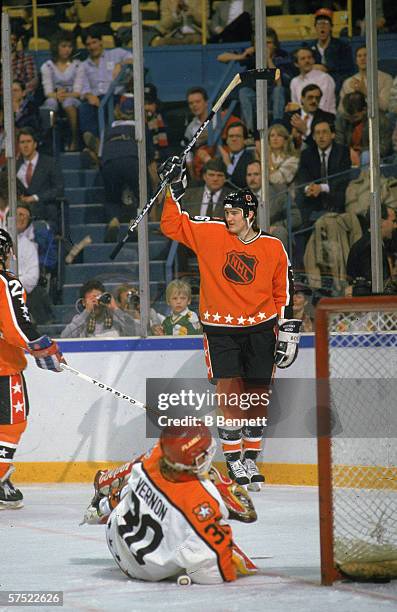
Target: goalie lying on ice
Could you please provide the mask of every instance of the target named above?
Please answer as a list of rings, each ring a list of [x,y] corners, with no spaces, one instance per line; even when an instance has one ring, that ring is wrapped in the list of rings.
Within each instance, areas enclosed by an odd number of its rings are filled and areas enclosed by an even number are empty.
[[[95,495],[85,514],[84,521],[91,524],[107,522],[106,531],[107,543],[116,562],[124,573],[131,578],[152,581],[157,581],[176,576],[182,572],[188,574],[194,583],[213,584],[236,580],[238,575],[250,575],[258,570],[246,554],[233,541],[232,530],[225,519],[235,519],[245,522],[252,522],[256,520],[255,510],[247,492],[241,487],[219,473],[211,464],[216,447],[209,430],[203,423],[188,428],[170,427],[164,429],[157,444],[144,456],[115,470],[98,472],[94,481]]]

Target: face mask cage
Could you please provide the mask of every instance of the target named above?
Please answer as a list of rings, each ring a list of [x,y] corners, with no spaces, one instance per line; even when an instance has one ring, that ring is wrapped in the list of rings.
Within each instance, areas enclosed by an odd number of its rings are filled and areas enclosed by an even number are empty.
[[[201,475],[207,472],[211,465],[214,456],[216,452],[216,442],[212,439],[209,447],[195,458],[193,465],[188,465],[171,461],[164,457],[166,463],[173,469],[179,471],[185,471],[196,474]]]

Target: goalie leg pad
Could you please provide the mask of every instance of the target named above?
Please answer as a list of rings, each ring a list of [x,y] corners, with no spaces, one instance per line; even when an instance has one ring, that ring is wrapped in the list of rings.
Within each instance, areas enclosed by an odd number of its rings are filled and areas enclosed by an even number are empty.
[[[258,568],[245,552],[235,543],[233,543],[232,552],[232,560],[238,574],[242,576],[253,575],[257,574]]]

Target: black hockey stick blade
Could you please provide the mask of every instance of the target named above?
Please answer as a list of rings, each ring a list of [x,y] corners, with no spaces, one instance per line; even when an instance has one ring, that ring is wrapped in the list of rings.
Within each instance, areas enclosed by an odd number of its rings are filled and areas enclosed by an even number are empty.
[[[250,70],[240,73],[241,83],[244,84],[254,84],[254,81],[261,80],[274,81],[279,79],[281,74],[279,69],[269,69],[256,69]]]

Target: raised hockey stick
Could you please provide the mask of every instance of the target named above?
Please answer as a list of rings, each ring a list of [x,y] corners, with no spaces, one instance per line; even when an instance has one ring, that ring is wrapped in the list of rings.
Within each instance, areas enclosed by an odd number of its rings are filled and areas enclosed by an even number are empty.
[[[64,363],[60,363],[60,367],[64,370],[71,373],[88,382],[93,384],[101,389],[109,392],[116,396],[117,398],[122,399],[135,406],[145,411],[149,411],[158,414],[155,410],[149,407],[128,395],[106,384],[99,381],[94,378],[87,375]]]
[[[254,85],[256,80],[266,80],[271,81],[278,80],[281,74],[279,69],[253,69],[235,75],[235,76],[213,106],[207,118],[201,125],[191,140],[183,151],[180,157],[184,158],[191,150],[202,133],[208,126],[215,114],[222,106],[225,100],[228,96],[239,84]],[[110,255],[110,259],[114,260],[137,226],[146,214],[149,212],[159,196],[167,185],[168,181],[167,175],[157,188],[155,193],[136,218],[130,222],[127,233],[122,240],[120,240]]]

